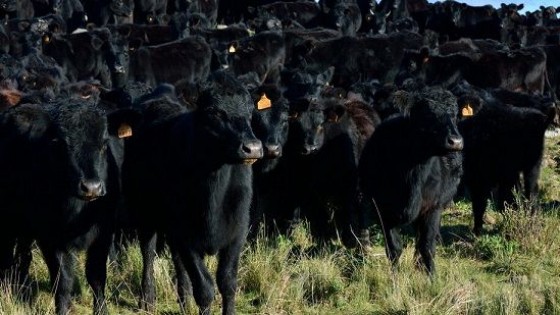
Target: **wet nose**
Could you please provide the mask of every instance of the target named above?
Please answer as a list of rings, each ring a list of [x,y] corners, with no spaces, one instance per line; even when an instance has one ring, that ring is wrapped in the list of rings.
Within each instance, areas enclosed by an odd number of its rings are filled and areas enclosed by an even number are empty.
[[[459,151],[463,149],[463,144],[464,146],[463,139],[463,138],[459,136],[450,136],[447,138],[447,142],[446,145],[449,150]]]
[[[105,194],[104,191],[103,182],[100,180],[83,180],[81,181],[80,182],[80,189],[81,195],[87,199],[95,199],[101,197]]]
[[[262,144],[260,140],[249,140],[251,141],[246,141],[242,143],[240,149],[241,157],[244,159],[259,159],[263,157],[263,148]]]
[[[318,146],[316,145],[304,145],[303,149],[302,150],[302,154],[305,155],[309,155],[314,153],[318,151]]]
[[[282,152],[281,147],[279,144],[270,144],[265,146],[265,153],[266,157],[272,158],[276,158],[280,157]]]

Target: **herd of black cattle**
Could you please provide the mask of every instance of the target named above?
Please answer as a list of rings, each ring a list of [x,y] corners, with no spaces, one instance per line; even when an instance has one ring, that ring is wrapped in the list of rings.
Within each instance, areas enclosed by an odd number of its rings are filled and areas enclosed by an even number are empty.
[[[87,249],[86,276],[94,294],[94,314],[106,314],[105,290],[107,258],[117,235],[135,235],[139,240],[144,263],[140,308],[153,311],[155,300],[153,267],[158,241],[169,246],[177,274],[177,287],[180,304],[192,293],[202,315],[209,313],[214,296],[213,279],[204,263],[204,256],[218,254],[217,285],[223,299],[223,314],[234,314],[239,256],[247,238],[254,238],[261,225],[270,233],[286,233],[297,219],[308,219],[311,233],[320,242],[339,237],[347,247],[368,244],[368,226],[382,225],[389,259],[396,264],[402,251],[397,229],[411,223],[417,231],[418,262],[430,275],[435,271],[433,260],[442,211],[458,193],[473,200],[474,233],[481,233],[486,202],[492,197],[499,209],[514,201],[513,187],[519,187],[535,212],[538,208],[537,193],[545,130],[557,122],[556,97],[560,92],[560,8],[548,7],[521,16],[517,5],[475,7],[453,1],[429,4],[424,0],[333,0],[315,1],[219,0],[1,0],[0,51],[0,194],[2,218],[0,232],[0,273],[5,279],[14,274],[20,283],[27,281],[33,242],[37,244],[49,269],[58,314],[68,314],[74,278],[73,250]]]

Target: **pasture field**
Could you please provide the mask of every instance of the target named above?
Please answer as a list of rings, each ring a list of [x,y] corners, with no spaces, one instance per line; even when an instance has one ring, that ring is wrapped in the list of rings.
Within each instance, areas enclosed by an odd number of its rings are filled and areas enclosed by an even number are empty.
[[[372,227],[372,247],[365,251],[344,249],[337,241],[327,246],[317,247],[309,236],[305,224],[298,226],[290,236],[271,239],[260,237],[244,249],[240,266],[237,314],[479,314],[560,314],[560,209],[557,205],[560,198],[560,137],[547,138],[547,145],[540,182],[541,190],[542,212],[537,216],[531,216],[523,209],[509,209],[502,213],[487,211],[484,235],[477,238],[470,232],[472,221],[470,203],[461,200],[444,212],[441,232],[443,241],[438,244],[436,261],[437,275],[432,280],[415,268],[413,233],[404,233],[405,250],[397,272],[392,272],[384,251],[383,239],[378,226]],[[107,294],[111,314],[147,314],[137,310],[137,298],[140,286],[142,262],[139,248],[135,243],[110,264]],[[29,290],[5,285],[0,290],[0,314],[34,315],[53,314],[54,305],[48,281],[48,273],[39,253],[35,248]],[[165,315],[180,314],[175,294],[173,265],[168,253],[164,253],[156,261],[157,301],[157,314]],[[84,276],[84,255],[80,253],[73,314],[91,314],[92,296]],[[221,312],[221,300],[218,293],[212,311],[217,314]],[[188,314],[197,314],[195,303],[191,299]],[[213,257],[206,262],[215,270],[216,261]]]

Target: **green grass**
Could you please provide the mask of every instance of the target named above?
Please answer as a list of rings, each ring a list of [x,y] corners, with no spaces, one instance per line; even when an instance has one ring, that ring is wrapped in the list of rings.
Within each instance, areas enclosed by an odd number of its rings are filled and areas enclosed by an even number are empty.
[[[261,237],[244,249],[240,266],[237,310],[239,314],[473,314],[560,314],[560,218],[556,206],[560,197],[560,171],[557,163],[560,159],[560,145],[557,138],[547,139],[547,149],[540,182],[543,211],[536,216],[532,216],[524,209],[508,209],[502,214],[490,209],[487,214],[484,234],[477,238],[471,234],[472,218],[469,203],[459,202],[445,211],[442,221],[442,243],[438,245],[436,261],[437,275],[431,279],[415,267],[413,238],[404,236],[405,249],[397,272],[393,272],[385,256],[382,238],[378,227],[371,227],[373,246],[366,251],[344,249],[339,242],[317,249],[304,224],[298,226],[291,235],[272,239]],[[134,245],[121,255],[117,261],[109,264],[108,300],[111,314],[147,314],[137,310],[137,299],[141,278],[141,257],[138,246]],[[32,280],[30,294],[20,288],[6,285],[0,287],[0,314],[53,314],[54,306],[48,283],[48,273],[39,253],[35,250],[31,272]],[[175,294],[173,265],[167,253],[156,261],[157,297],[157,314],[180,314]],[[80,294],[74,298],[73,314],[91,314],[92,297],[84,277],[84,254],[80,254],[78,268]],[[212,307],[215,314],[221,311],[219,293]],[[216,269],[216,258],[206,260],[212,272]],[[192,299],[188,308],[189,314],[198,314]]]

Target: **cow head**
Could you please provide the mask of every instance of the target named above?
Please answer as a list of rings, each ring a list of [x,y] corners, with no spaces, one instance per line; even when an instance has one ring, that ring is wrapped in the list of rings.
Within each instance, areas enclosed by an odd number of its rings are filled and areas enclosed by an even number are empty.
[[[271,170],[278,163],[278,158],[282,156],[283,148],[288,138],[288,120],[289,110],[288,101],[282,97],[281,91],[274,85],[266,85],[258,88],[253,92],[254,107],[252,119],[252,128],[256,135],[263,145],[265,160],[259,163],[262,171],[265,172]]]
[[[10,108],[4,112],[1,121],[2,127],[7,127],[13,135],[21,138],[18,142],[25,143],[30,148],[30,152],[36,156],[34,166],[40,171],[37,175],[37,182],[46,187],[35,187],[41,190],[89,201],[96,199],[105,195],[107,191],[106,184],[108,168],[107,151],[110,136],[118,130],[119,121],[125,116],[110,114],[95,104],[74,99],[65,99],[49,105],[26,104]]]
[[[362,18],[360,10],[358,6],[354,3],[342,2],[338,2],[330,12],[333,23],[335,28],[340,31],[343,35],[348,36],[355,36],[362,23]]]
[[[429,154],[443,154],[453,151],[459,151],[463,149],[463,139],[457,128],[458,107],[456,98],[452,93],[446,90],[439,88],[426,87],[426,88],[407,97],[410,105],[409,109],[405,110],[411,122],[413,127],[417,132],[419,142],[428,148]]]
[[[322,146],[324,142],[324,129],[325,115],[323,105],[315,98],[310,99],[302,98],[297,100],[290,102],[290,109],[289,138],[290,148],[286,150],[296,154],[305,155],[310,155],[316,153]]]
[[[4,11],[5,12],[15,12],[17,9],[17,1],[15,0],[1,0],[0,3],[0,10]]]
[[[263,157],[263,149],[261,141],[256,138],[251,128],[251,119],[253,111],[253,104],[250,94],[243,84],[232,75],[224,71],[218,71],[213,73],[203,89],[197,101],[197,122],[200,129],[201,138],[208,151],[215,153],[211,156],[219,156],[224,158],[227,163],[252,163]]]

